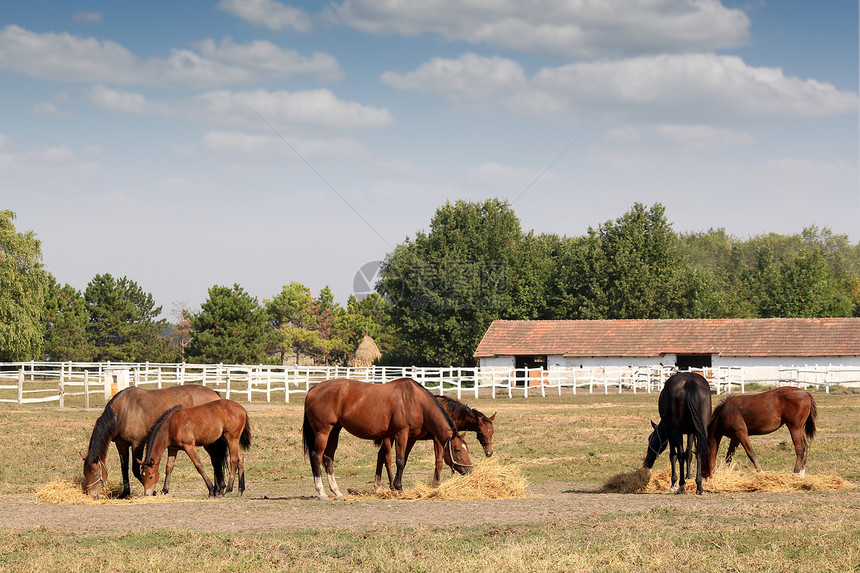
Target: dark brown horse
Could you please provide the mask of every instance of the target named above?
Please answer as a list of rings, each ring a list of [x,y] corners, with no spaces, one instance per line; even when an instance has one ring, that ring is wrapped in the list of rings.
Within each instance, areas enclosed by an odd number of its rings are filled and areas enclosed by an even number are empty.
[[[727,463],[731,461],[738,445],[741,444],[758,472],[762,471],[749,439],[749,435],[764,435],[775,431],[784,425],[788,427],[794,446],[796,454],[794,473],[804,475],[808,448],[807,438],[812,439],[816,431],[817,406],[810,392],[794,387],[781,387],[761,393],[746,395],[729,395],[713,412],[708,436],[711,464],[715,465],[716,456],[722,436],[728,437],[730,441],[726,458]]]
[[[164,412],[177,405],[191,406],[221,399],[220,395],[213,390],[199,385],[181,385],[160,389],[147,389],[132,387],[120,391],[107,404],[94,426],[86,456],[82,455],[84,462],[84,491],[98,500],[100,492],[106,487],[107,473],[107,454],[110,443],[114,441],[120,457],[123,480],[123,490],[120,497],[130,496],[129,469],[129,458],[133,459],[133,475],[141,481],[140,467],[136,460],[142,456],[147,434],[153,425]],[[129,456],[131,449],[134,455]]]
[[[238,495],[241,496],[245,489],[244,468],[242,450],[249,450],[251,443],[251,429],[247,413],[243,406],[231,400],[223,399],[192,407],[176,406],[164,414],[154,425],[148,438],[145,457],[137,462],[141,465],[145,495],[155,495],[155,487],[159,478],[159,468],[162,455],[166,449],[168,454],[165,470],[165,478],[162,493],[168,494],[171,475],[178,451],[185,451],[206,484],[210,498],[230,493],[233,489],[235,479],[238,474]],[[213,484],[209,479],[197,454],[196,446],[207,448],[214,467],[226,468],[229,460],[230,475],[225,489],[221,489],[218,483]]]
[[[493,455],[493,439],[494,429],[493,422],[495,415],[488,417],[482,413],[451,397],[437,395],[435,397],[452,419],[457,431],[474,431],[484,451],[486,458]],[[389,488],[394,489],[390,460],[391,444],[389,438],[376,443],[380,446],[374,483],[374,490],[380,490],[382,469],[384,466],[388,474]],[[437,488],[441,481],[441,474],[444,463],[444,453],[442,444],[434,440],[435,468],[432,480],[432,486]],[[428,433],[417,438],[417,440],[430,440],[434,437]]]
[[[427,389],[411,379],[401,378],[385,384],[373,384],[346,379],[335,379],[322,382],[310,390],[306,397],[303,424],[303,438],[304,450],[309,456],[315,487],[320,500],[329,499],[322,485],[321,464],[325,466],[330,490],[339,499],[344,498],[336,483],[334,473],[334,457],[341,428],[362,439],[379,440],[394,439],[396,446],[396,475],[394,481],[395,489],[401,490],[402,474],[412,447],[418,437],[428,433],[443,445],[444,461],[461,474],[473,470],[467,447],[458,433],[450,417]]]
[[[649,438],[648,450],[643,466],[651,469],[656,459],[668,444],[670,448],[671,478],[671,486],[673,490],[677,481],[677,493],[681,494],[685,492],[685,479],[684,463],[689,463],[685,454],[683,440],[685,434],[692,434],[695,441],[695,450],[697,461],[697,470],[696,474],[697,494],[703,494],[702,481],[711,475],[711,458],[709,454],[708,427],[711,417],[711,401],[710,386],[704,377],[696,373],[683,372],[675,374],[668,379],[658,398],[658,408],[661,418],[659,425],[652,422],[653,431]],[[679,473],[676,475],[676,460],[679,466]]]

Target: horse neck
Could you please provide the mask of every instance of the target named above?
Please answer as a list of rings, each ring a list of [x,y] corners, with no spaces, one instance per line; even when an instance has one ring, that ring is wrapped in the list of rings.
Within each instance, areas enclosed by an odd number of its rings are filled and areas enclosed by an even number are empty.
[[[98,459],[105,460],[111,441],[117,436],[117,421],[116,416],[110,404],[105,409],[101,416],[97,420],[92,433],[88,449],[87,460],[92,461]]]
[[[423,409],[425,429],[435,436],[442,443],[456,433],[453,421],[440,404],[428,392],[427,395],[430,399],[422,399],[421,402]]]
[[[158,430],[149,442],[144,460],[145,462],[154,461],[157,466],[159,463],[164,451],[168,448],[168,439],[170,435],[169,420],[167,420]]]

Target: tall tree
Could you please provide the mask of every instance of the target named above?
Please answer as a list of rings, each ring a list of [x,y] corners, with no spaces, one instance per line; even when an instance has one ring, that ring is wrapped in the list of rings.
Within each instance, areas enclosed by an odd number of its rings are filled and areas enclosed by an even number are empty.
[[[48,274],[48,285],[43,322],[45,329],[45,343],[44,352],[45,358],[51,361],[69,361],[86,362],[93,361],[94,349],[87,339],[86,331],[89,321],[89,315],[84,297],[81,292],[67,284],[60,286],[52,275]]]
[[[95,347],[94,360],[127,361],[162,361],[168,356],[168,340],[159,336],[168,326],[168,320],[158,318],[163,307],[156,307],[153,297],[133,281],[125,277],[116,280],[109,274],[95,276],[86,287],[84,297],[89,315],[89,322],[86,330],[89,343]]]
[[[509,316],[517,307],[516,287],[521,284],[519,278],[523,236],[518,219],[508,203],[494,198],[479,202],[458,201],[454,204],[448,203],[439,208],[431,221],[429,234],[418,233],[414,239],[396,246],[383,263],[377,290],[391,302],[391,317],[405,345],[413,354],[414,363],[427,363],[461,365],[473,363],[472,353],[492,320]]]
[[[194,331],[194,338],[187,348],[189,360],[206,363],[257,364],[266,362],[266,350],[270,343],[269,328],[269,318],[264,308],[260,306],[256,298],[245,292],[237,283],[232,288],[215,285],[208,290],[208,298],[201,306],[201,311],[191,315],[190,321]]]
[[[32,231],[21,233],[17,232],[13,223],[16,216],[13,211],[3,210],[0,214],[0,361],[18,361],[40,359],[44,333],[42,321],[47,285],[47,281],[42,264],[41,243]]]

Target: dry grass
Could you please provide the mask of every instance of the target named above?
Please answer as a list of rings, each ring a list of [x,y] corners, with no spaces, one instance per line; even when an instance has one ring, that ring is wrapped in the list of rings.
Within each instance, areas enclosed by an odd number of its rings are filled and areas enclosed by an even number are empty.
[[[791,473],[772,472],[750,473],[738,470],[735,465],[720,465],[711,477],[703,482],[704,492],[715,493],[778,492],[819,491],[845,489],[853,489],[855,485],[837,476],[825,475],[810,475],[802,476]],[[667,469],[657,472],[652,472],[644,467],[634,471],[617,474],[605,482],[597,492],[602,493],[661,493],[670,491],[671,479],[671,470]]]
[[[519,464],[506,464],[491,458],[476,464],[473,471],[466,475],[456,475],[445,481],[438,487],[420,483],[413,488],[398,492],[388,490],[361,492],[350,491],[349,499],[374,499],[429,500],[450,501],[455,500],[468,501],[510,499],[522,499],[528,497],[528,483],[521,474]]]
[[[122,490],[122,485],[108,481],[108,492],[103,491],[100,499],[96,500],[84,493],[81,481],[62,478],[55,478],[47,483],[35,493],[36,503],[43,504],[72,505],[127,505],[164,502],[199,501],[192,499],[183,499],[165,496],[155,496],[124,499],[116,499]]]

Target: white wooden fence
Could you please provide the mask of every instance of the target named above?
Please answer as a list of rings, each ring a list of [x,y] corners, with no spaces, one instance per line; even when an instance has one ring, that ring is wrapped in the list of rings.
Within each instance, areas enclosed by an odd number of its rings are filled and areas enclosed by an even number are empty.
[[[372,367],[240,365],[208,364],[28,362],[0,363],[0,402],[23,404],[56,402],[63,408],[70,399],[72,405],[88,407],[105,404],[112,393],[131,385],[151,388],[190,383],[202,384],[219,391],[224,397],[242,401],[289,402],[298,395],[304,395],[312,385],[324,380],[343,377],[381,384],[399,377],[411,377],[433,392],[464,397],[532,397],[584,392],[588,393],[659,392],[665,380],[677,370],[669,367],[656,366],[553,368],[548,370],[489,367],[482,368]],[[773,383],[829,388],[833,384],[860,381],[860,368],[829,367],[822,369],[780,369],[780,379]],[[744,368],[723,366],[701,370],[717,394],[745,389]]]

